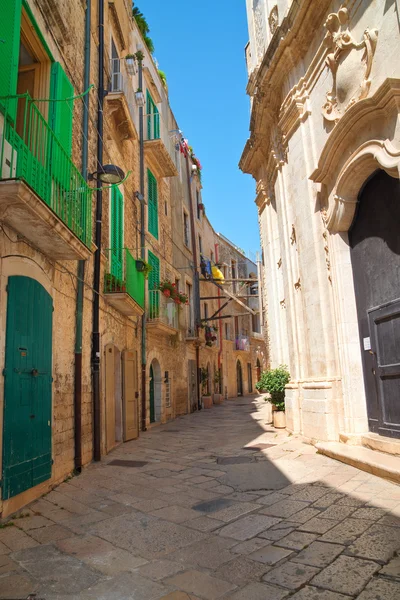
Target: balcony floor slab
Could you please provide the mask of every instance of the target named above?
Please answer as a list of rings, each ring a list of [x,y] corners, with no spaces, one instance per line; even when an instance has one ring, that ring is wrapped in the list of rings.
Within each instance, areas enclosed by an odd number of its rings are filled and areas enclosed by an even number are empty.
[[[111,292],[109,293],[105,293],[104,295],[108,303],[115,308],[120,312],[126,316],[141,316],[144,311],[142,307],[126,292]]]

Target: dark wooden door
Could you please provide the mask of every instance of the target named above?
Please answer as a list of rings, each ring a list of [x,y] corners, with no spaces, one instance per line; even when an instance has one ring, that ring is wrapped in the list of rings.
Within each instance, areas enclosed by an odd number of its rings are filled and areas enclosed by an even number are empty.
[[[242,369],[240,361],[238,359],[236,369],[237,367],[237,395],[242,397],[243,393],[243,386]]]
[[[360,194],[355,218],[349,236],[357,308],[367,404],[369,427],[371,431],[387,436],[400,438],[400,237],[399,233],[400,219],[400,182],[379,170],[367,183]]]
[[[154,373],[153,368],[154,367],[150,366],[150,395],[149,399],[150,403],[150,423],[154,423],[155,421],[155,405],[154,384]]]
[[[7,305],[6,347],[4,378],[4,397],[3,476],[3,499],[8,499],[50,478],[52,465],[51,416],[52,392],[52,298],[36,280],[22,276],[13,276],[8,278],[7,291],[8,298]]]

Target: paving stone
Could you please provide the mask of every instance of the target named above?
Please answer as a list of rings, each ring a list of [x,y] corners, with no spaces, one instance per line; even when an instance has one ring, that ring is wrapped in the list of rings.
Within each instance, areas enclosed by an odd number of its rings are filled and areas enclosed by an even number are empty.
[[[325,510],[320,513],[320,517],[326,519],[331,519],[337,521],[341,521],[347,518],[354,512],[355,508],[348,506],[340,506],[336,505],[332,505]]]
[[[267,514],[273,516],[279,517],[286,518],[290,517],[308,506],[309,505],[305,502],[296,501],[291,499],[285,499],[265,508],[260,511],[261,514]]]
[[[236,544],[233,540],[216,536],[211,536],[209,538],[194,544],[189,547],[169,555],[170,559],[187,565],[203,567],[204,568],[214,569],[234,558],[234,556],[229,550]]]
[[[281,501],[288,499],[288,495],[278,492],[273,492],[261,497],[258,501],[259,504],[263,504],[264,505],[269,506]]]
[[[352,517],[353,518],[375,521],[385,516],[385,510],[380,508],[370,507],[362,507],[364,508],[359,508],[353,512]]]
[[[39,588],[38,582],[26,575],[16,575],[15,572],[11,572],[6,575],[2,576],[0,580],[0,598],[10,600],[20,598],[25,598],[30,594],[37,592]]]
[[[191,594],[187,594],[186,592],[173,592],[165,596],[162,597],[161,600],[201,600],[198,598]]]
[[[289,600],[349,600],[349,596],[345,596],[341,594],[327,590],[322,589],[310,586],[306,586],[298,592],[291,596]]]
[[[63,553],[52,545],[44,545],[39,547],[22,550],[12,554],[11,558],[21,565],[29,574],[33,578],[40,581],[40,586],[39,591],[46,590],[46,593],[71,594],[76,594],[95,584],[99,580],[99,575],[76,558]]]
[[[280,548],[272,545],[268,545],[250,554],[248,558],[269,565],[274,565],[283,559],[286,558],[292,554],[292,551],[284,548]]]
[[[321,511],[317,509],[312,507],[308,507],[298,512],[293,516],[293,520],[297,523],[302,524],[308,521],[309,521],[313,518],[318,517],[321,513]]]
[[[382,578],[377,578],[372,580],[368,584],[364,590],[357,598],[357,600],[395,600],[400,598],[400,581],[389,581]]]
[[[236,491],[240,491],[279,490],[287,486],[289,482],[286,476],[270,461],[265,461],[247,464],[227,465],[227,471],[226,475],[220,478],[221,483],[233,487]]]
[[[175,586],[181,590],[199,595],[206,600],[215,600],[237,587],[233,584],[211,576],[203,572],[192,570],[176,575],[166,580],[166,583]],[[146,597],[142,600],[148,600]]]
[[[1,556],[0,557],[0,575],[3,575],[10,572],[15,571],[21,570],[20,566],[7,555],[3,555]],[[0,588],[1,590],[1,585]]]
[[[347,545],[351,544],[371,526],[371,521],[349,518],[338,524],[322,536],[321,541],[325,541]]]
[[[353,506],[359,508],[364,506],[366,502],[362,500],[350,495],[345,495],[344,497],[340,499],[337,503],[339,505],[349,506]]]
[[[312,543],[317,537],[317,535],[309,533],[299,531],[295,531],[275,542],[275,545],[278,546],[294,550],[301,550]]]
[[[299,527],[299,530],[308,532],[313,533],[324,534],[336,525],[337,523],[336,521],[328,519],[322,519],[318,517],[314,517],[307,521]]]
[[[263,578],[264,581],[282,586],[290,589],[291,590],[295,590],[308,582],[318,573],[319,569],[306,565],[300,565],[289,561],[279,566],[266,573]]]
[[[395,527],[400,527],[400,518],[394,515],[390,514],[387,514],[379,520],[380,525],[381,524],[388,525]]]
[[[8,554],[10,552],[10,548],[7,547],[4,543],[0,542],[0,556],[4,554]]]
[[[314,502],[324,496],[328,494],[328,490],[326,488],[314,486],[308,486],[308,487],[301,489],[290,496],[292,500],[311,502]]]
[[[339,493],[332,492],[328,492],[323,495],[317,500],[313,502],[312,507],[322,509],[327,508],[333,504],[338,503],[339,500],[343,498],[343,494]]]
[[[184,527],[189,527],[195,529],[199,531],[206,532],[212,531],[225,524],[224,521],[220,521],[216,519],[207,516],[203,516],[196,519],[192,519],[183,523]]]
[[[389,563],[380,570],[379,574],[382,575],[395,578],[400,580],[400,556],[396,556],[396,557],[392,559]]]
[[[268,566],[259,562],[250,559],[243,556],[241,556],[219,567],[214,573],[216,577],[233,583],[240,587],[250,582],[259,580],[261,576],[265,574],[269,568]]]
[[[18,519],[13,522],[15,522],[15,526],[24,531],[28,531],[32,529],[37,529],[46,526],[55,524],[52,521],[42,516],[32,514],[32,516]]]
[[[353,595],[359,594],[373,575],[375,574],[379,567],[376,563],[369,561],[341,555],[334,562],[318,574],[312,581],[312,585],[328,589],[336,592]]]
[[[219,532],[222,536],[231,537],[235,539],[243,541],[255,536],[280,521],[278,519],[273,517],[257,514],[255,515],[249,515],[238,520],[222,528]]]
[[[136,573],[122,573],[114,577],[100,582],[79,595],[79,600],[159,600],[164,597],[171,589],[157,582],[147,579]]]
[[[372,526],[349,546],[346,553],[350,555],[371,559],[383,564],[391,558],[394,552],[400,549],[400,531],[394,527],[387,527],[377,524]]]
[[[139,555],[147,559],[156,559],[194,543],[204,538],[204,534],[177,524],[162,520],[150,515],[145,515],[141,513],[137,513],[113,518],[89,526],[90,533],[103,538],[117,546]]]
[[[229,550],[233,553],[239,554],[248,555],[255,551],[268,545],[267,540],[258,538],[260,537],[255,537],[255,538],[245,541],[234,546]]]
[[[38,529],[31,530],[29,533],[35,540],[41,544],[45,544],[65,538],[71,537],[71,530],[64,527],[56,524],[51,526]]]
[[[184,508],[180,506],[170,506],[163,508],[159,509],[149,513],[159,518],[176,523],[181,523],[189,520],[198,518],[200,512],[190,509]]]
[[[21,530],[14,526],[10,526],[0,530],[0,542],[6,546],[12,551],[16,551],[37,546],[38,542]]]
[[[308,547],[301,551],[296,557],[292,559],[293,562],[305,564],[317,567],[324,567],[331,563],[346,547],[338,544],[319,542],[321,541],[315,541]]]
[[[287,597],[288,591],[283,590],[267,584],[257,583],[251,583],[239,591],[235,592],[233,595],[229,595],[225,600],[281,600]]]
[[[178,562],[167,560],[157,560],[146,564],[137,569],[138,573],[143,576],[156,581],[159,581],[166,578],[176,574],[184,570],[184,566]]]
[[[246,502],[241,502],[239,503],[235,503],[228,507],[214,513],[212,514],[215,518],[225,522],[228,522],[238,518],[244,514],[254,511],[260,508],[260,505],[258,504]]]
[[[277,541],[281,539],[294,531],[300,524],[289,521],[282,521],[265,531],[260,533],[258,537],[263,538],[273,541]]]

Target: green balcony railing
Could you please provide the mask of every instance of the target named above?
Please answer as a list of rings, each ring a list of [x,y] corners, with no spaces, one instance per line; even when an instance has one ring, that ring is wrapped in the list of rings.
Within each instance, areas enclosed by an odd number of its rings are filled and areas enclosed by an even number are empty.
[[[0,98],[0,179],[19,179],[25,181],[83,243],[90,249],[92,240],[92,197],[93,189],[89,187],[84,179],[31,97],[27,94]],[[15,122],[12,115],[17,115]]]
[[[107,255],[107,262],[104,285],[104,293],[127,293],[140,307],[144,308],[145,298],[145,281],[144,274],[137,270],[135,259],[127,248],[119,248],[115,249],[109,249],[105,251]]]

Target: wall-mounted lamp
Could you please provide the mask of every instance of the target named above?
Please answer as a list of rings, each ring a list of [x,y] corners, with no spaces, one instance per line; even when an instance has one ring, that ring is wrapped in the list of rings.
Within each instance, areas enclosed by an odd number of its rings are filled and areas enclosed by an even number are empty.
[[[143,201],[146,205],[145,197],[138,191],[135,192],[135,197],[142,203]]]
[[[136,105],[139,107],[144,107],[145,105],[145,98],[144,94],[142,90],[139,90],[135,92],[135,97]]]
[[[121,183],[125,178],[125,174],[122,169],[115,165],[108,164],[100,167],[99,170],[92,173],[88,175],[88,180],[91,181],[96,180],[112,185]]]

